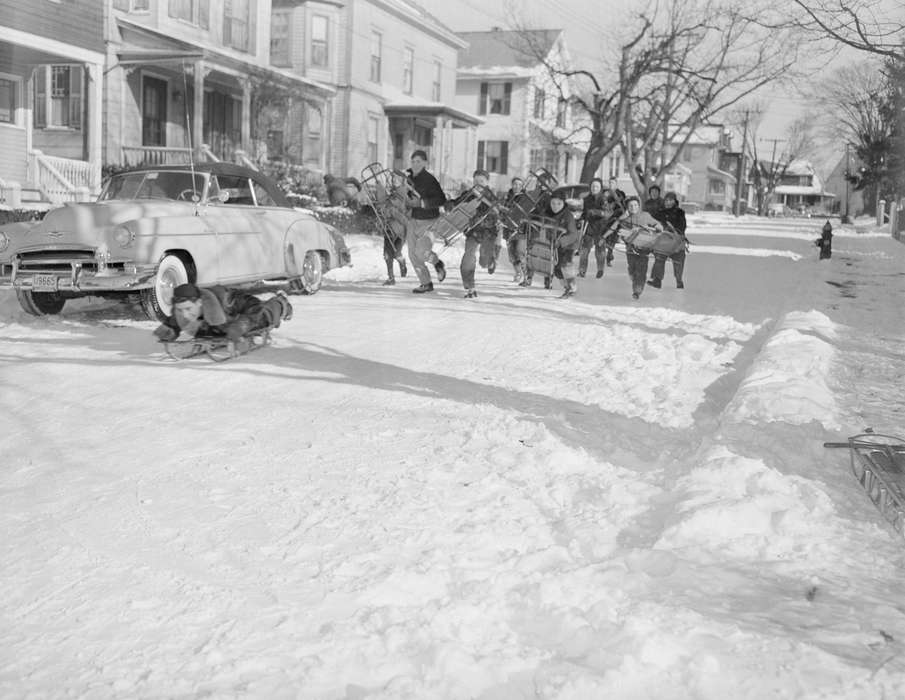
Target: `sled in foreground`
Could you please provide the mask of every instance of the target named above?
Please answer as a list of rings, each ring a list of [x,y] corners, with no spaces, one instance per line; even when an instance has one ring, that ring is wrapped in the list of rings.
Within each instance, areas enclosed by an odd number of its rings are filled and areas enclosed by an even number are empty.
[[[867,432],[850,438],[845,442],[828,442],[823,445],[827,448],[849,448],[852,472],[868,496],[886,520],[900,536],[905,536],[905,438]]]
[[[161,341],[168,356],[176,360],[183,360],[198,356],[205,355],[216,362],[220,362],[238,357],[271,344],[270,329],[265,329],[247,334],[234,343],[224,336],[195,338],[187,340]]]

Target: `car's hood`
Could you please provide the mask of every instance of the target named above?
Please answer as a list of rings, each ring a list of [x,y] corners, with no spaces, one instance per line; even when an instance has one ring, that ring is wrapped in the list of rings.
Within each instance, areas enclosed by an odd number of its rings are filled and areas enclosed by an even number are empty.
[[[136,200],[132,201],[119,200],[107,202],[96,202],[85,204],[71,204],[49,211],[42,221],[36,222],[28,231],[28,237],[42,238],[50,234],[62,234],[67,237],[71,234],[95,234],[101,229],[113,227],[137,219],[144,219],[162,216],[190,216],[194,213],[196,205],[189,202],[175,202],[168,200]]]

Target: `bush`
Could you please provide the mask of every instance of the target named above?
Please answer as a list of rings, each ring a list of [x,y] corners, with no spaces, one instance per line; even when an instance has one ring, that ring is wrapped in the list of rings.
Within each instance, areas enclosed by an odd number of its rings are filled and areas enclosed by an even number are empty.
[[[258,164],[261,172],[273,180],[296,206],[311,206],[311,202],[326,201],[326,189],[323,182],[322,174],[305,166],[289,164],[283,161],[263,161]],[[310,202],[306,204],[300,202]]]
[[[376,221],[370,208],[363,208],[356,211],[344,206],[324,207],[311,207],[316,219],[334,227],[343,234],[358,234],[377,235],[377,228]]]
[[[38,221],[42,219],[46,213],[45,211],[22,209],[16,209],[12,210],[0,210],[0,225],[11,223],[20,222]]]

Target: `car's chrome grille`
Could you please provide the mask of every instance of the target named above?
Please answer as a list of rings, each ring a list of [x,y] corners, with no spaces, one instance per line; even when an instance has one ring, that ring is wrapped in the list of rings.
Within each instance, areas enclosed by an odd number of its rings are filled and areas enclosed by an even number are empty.
[[[44,250],[21,252],[17,255],[18,261],[18,268],[21,273],[70,273],[74,264],[80,265],[83,270],[96,269],[96,262],[93,249],[66,249],[64,250]]]

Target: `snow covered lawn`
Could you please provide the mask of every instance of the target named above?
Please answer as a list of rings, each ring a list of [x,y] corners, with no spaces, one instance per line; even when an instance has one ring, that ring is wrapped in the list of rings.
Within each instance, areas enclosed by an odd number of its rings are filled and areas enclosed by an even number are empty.
[[[871,425],[879,432],[903,433],[905,247],[884,236],[838,231],[833,260],[818,264],[812,241],[822,223],[691,216],[687,290],[675,290],[670,279],[633,302],[621,255],[602,280],[582,279],[577,298],[565,301],[540,288],[518,289],[505,265],[493,276],[478,272],[478,300],[462,300],[455,249],[444,254],[452,274],[434,295],[412,296],[412,277],[386,289],[377,239],[349,236],[355,267],[332,272],[321,294],[293,298],[295,317],[274,333],[274,346],[227,363],[165,360],[138,310],[98,300],[73,301],[60,317],[32,318],[19,310],[13,293],[0,291],[0,697],[159,698],[570,698],[869,698],[905,696],[905,611],[901,583],[905,553],[847,470],[847,454],[821,447]]]

